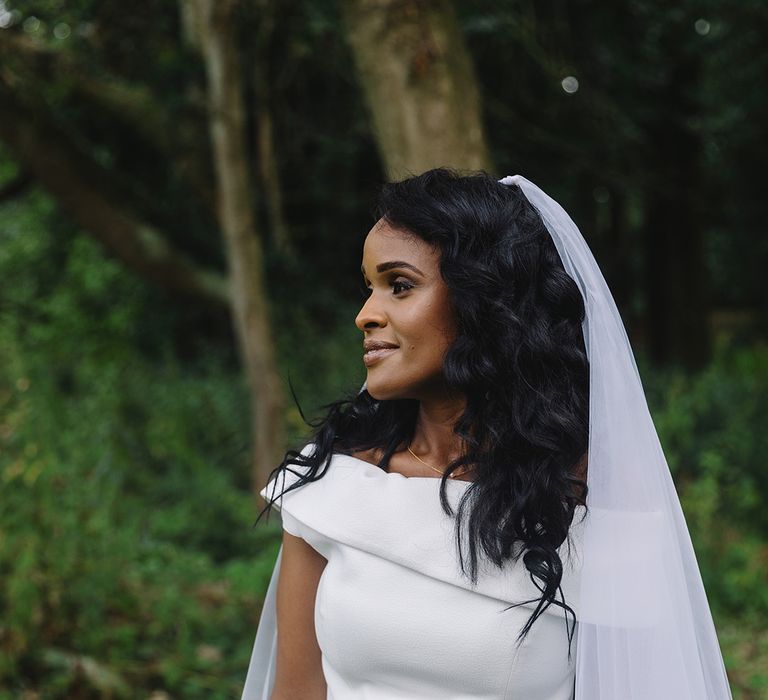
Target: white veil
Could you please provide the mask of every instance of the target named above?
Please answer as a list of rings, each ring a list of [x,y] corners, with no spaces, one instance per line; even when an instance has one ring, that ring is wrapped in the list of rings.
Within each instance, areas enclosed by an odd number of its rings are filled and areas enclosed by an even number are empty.
[[[539,214],[553,239],[567,273],[577,282],[585,302],[584,338],[590,365],[590,393],[587,516],[584,528],[577,643],[576,700],[727,700],[731,695],[713,621],[682,509],[650,414],[629,340],[612,296],[586,241],[563,208],[534,184],[518,174],[500,179],[501,184],[518,186]]]
[[[584,299],[587,314],[582,328],[590,366],[590,388],[587,516],[584,527],[577,639],[575,700],[728,700],[732,699],[716,632],[682,509],[646,401],[634,355],[612,295],[584,238],[562,207],[526,178],[515,174],[498,180],[505,185],[517,185],[541,216],[555,244],[567,273],[576,281]],[[241,700],[269,700],[274,681],[276,655],[276,583],[280,570],[281,548],[267,593]]]

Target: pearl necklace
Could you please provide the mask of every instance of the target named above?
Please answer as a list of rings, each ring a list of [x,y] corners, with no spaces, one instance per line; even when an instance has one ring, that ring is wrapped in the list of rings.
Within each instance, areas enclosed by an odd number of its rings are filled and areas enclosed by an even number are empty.
[[[410,448],[408,445],[408,450],[411,454],[416,459],[426,466],[440,474],[446,473],[428,464],[419,458]],[[455,472],[449,475],[449,478],[454,479],[467,473],[472,470],[471,468],[467,469],[465,467],[465,471]]]

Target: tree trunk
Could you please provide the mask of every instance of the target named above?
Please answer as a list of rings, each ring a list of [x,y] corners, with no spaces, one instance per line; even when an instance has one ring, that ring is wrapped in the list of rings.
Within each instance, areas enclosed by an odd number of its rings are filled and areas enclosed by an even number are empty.
[[[258,13],[258,27],[250,43],[252,100],[253,104],[253,138],[255,146],[254,160],[257,164],[259,174],[257,189],[263,195],[269,227],[269,250],[277,251],[285,258],[296,258],[296,252],[285,215],[278,154],[275,141],[275,123],[268,72],[269,50],[275,28],[276,18],[279,0],[251,0],[251,10]]]
[[[278,160],[274,142],[274,121],[271,108],[264,102],[268,93],[266,82],[259,68],[255,68],[254,80],[256,88],[256,101],[261,103],[255,105],[255,139],[259,168],[260,182],[267,207],[270,226],[272,247],[286,257],[295,257],[296,252],[289,234],[288,226],[285,219],[281,184],[279,175]]]
[[[439,165],[471,170],[493,168],[482,124],[479,92],[473,66],[452,6],[448,0],[339,0],[349,41],[371,116],[373,128],[388,178],[398,179]]]
[[[217,183],[218,216],[224,240],[231,287],[234,317],[241,356],[247,375],[252,396],[253,480],[255,491],[266,485],[268,472],[279,462],[283,452],[283,392],[277,369],[267,300],[264,287],[262,242],[257,233],[250,197],[250,175],[247,156],[243,78],[234,24],[235,0],[184,0],[187,4],[186,27],[195,26],[199,31],[198,44],[205,62],[208,84],[209,124]],[[195,21],[189,22],[189,12],[194,13]]]

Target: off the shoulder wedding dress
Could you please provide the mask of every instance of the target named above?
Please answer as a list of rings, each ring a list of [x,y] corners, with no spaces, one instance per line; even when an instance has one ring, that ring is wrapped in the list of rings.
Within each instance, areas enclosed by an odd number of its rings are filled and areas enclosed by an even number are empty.
[[[569,660],[567,628],[574,620],[558,606],[550,605],[534,624],[518,650],[514,641],[541,597],[521,559],[499,570],[482,559],[478,584],[474,587],[460,571],[456,549],[453,519],[444,513],[439,502],[439,477],[405,477],[349,455],[335,454],[324,476],[282,496],[274,505],[280,508],[284,530],[305,540],[328,561],[318,585],[315,606],[315,625],[330,700],[513,700],[569,700],[573,699],[576,650],[575,631]],[[268,700],[274,680],[276,649],[275,595],[282,553],[281,547],[267,595],[242,700]],[[568,539],[559,549],[564,571],[561,587],[567,604],[578,613],[579,546],[583,507],[578,507]],[[298,477],[284,472],[261,491],[262,498],[278,494]],[[469,481],[447,480],[447,493],[454,510]],[[534,600],[506,611],[506,605]],[[301,473],[302,468],[291,464],[290,468]]]

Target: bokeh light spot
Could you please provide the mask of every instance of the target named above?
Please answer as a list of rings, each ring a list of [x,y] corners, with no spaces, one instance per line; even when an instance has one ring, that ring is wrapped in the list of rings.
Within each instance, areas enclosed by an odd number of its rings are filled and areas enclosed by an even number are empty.
[[[71,33],[71,27],[66,23],[62,22],[55,25],[53,32],[55,38],[62,40],[68,38]]]
[[[576,77],[572,76],[566,76],[561,82],[562,89],[568,94],[572,94],[577,92],[579,88],[579,83]]]
[[[27,33],[32,34],[37,33],[40,29],[41,23],[39,19],[35,16],[31,15],[24,20],[22,24],[23,30]]]

